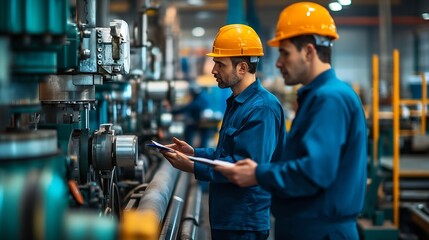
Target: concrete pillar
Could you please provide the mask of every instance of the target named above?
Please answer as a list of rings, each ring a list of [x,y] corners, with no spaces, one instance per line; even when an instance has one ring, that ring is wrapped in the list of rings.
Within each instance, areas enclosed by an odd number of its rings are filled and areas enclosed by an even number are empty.
[[[379,10],[379,36],[380,58],[380,98],[382,99],[391,96],[392,88],[392,56],[393,52],[392,43],[392,23],[391,8],[391,4],[390,0],[378,0]]]

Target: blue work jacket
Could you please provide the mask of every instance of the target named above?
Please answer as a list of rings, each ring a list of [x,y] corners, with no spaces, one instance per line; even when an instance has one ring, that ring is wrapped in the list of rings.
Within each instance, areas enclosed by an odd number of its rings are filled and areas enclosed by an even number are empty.
[[[363,208],[366,185],[367,145],[367,127],[363,109],[359,97],[349,85],[336,77],[334,70],[330,69],[322,73],[309,84],[299,89],[298,94],[298,109],[287,138],[283,156],[272,160],[272,164],[259,164],[256,170],[257,182],[264,188],[272,193],[272,212],[276,222],[276,238],[285,239],[318,239],[329,234],[329,228],[337,223],[353,227],[349,231],[356,231],[356,218]]]
[[[227,105],[219,135],[219,139],[216,150],[208,148],[195,148],[195,156],[226,161],[234,163],[245,158],[250,158],[261,164],[266,164],[270,162],[273,156],[283,149],[281,145],[284,141],[286,135],[284,113],[282,107],[277,98],[261,86],[261,81],[257,80],[236,97],[231,96],[227,100]],[[226,230],[245,230],[258,231],[270,229],[270,194],[259,186],[242,188],[230,182],[220,173],[205,164],[194,162],[194,171],[196,179],[209,182],[209,215],[211,228]]]

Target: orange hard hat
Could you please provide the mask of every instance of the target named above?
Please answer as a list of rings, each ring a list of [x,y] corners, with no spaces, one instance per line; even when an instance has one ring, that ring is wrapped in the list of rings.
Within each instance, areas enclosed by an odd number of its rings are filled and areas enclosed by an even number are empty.
[[[285,8],[281,13],[278,20],[275,37],[268,41],[268,45],[275,47],[275,46],[279,46],[279,41],[285,39],[301,35],[313,34],[323,36],[335,40],[339,39],[339,35],[337,33],[335,23],[333,19],[326,8],[316,3],[310,2],[298,2],[300,3],[295,3]]]
[[[262,56],[264,55],[261,41],[254,29],[249,26],[241,24],[229,24],[231,25],[226,25],[219,29],[214,41],[212,49],[212,52],[208,53],[207,56],[214,57],[224,57],[247,56]]]

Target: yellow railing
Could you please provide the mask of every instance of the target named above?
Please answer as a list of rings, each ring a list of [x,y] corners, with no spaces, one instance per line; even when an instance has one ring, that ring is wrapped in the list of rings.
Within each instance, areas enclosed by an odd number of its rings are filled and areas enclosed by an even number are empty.
[[[379,129],[379,121],[380,117],[385,118],[393,118],[393,199],[394,223],[396,227],[399,227],[399,197],[400,191],[399,187],[400,169],[400,146],[399,141],[401,136],[412,136],[420,134],[423,135],[426,131],[426,109],[428,104],[426,79],[424,73],[421,74],[422,84],[422,94],[421,99],[400,99],[400,89],[399,52],[396,48],[393,53],[393,89],[392,112],[379,112],[379,60],[377,55],[373,55],[373,134],[373,139],[374,143],[373,148],[374,163],[378,164],[378,151]],[[421,105],[421,111],[411,111],[410,116],[415,117],[419,117],[421,118],[419,130],[400,130],[400,120],[401,116],[400,109],[400,105]]]
[[[392,102],[393,118],[393,200],[394,222],[395,226],[399,228],[399,176],[400,165],[399,164],[399,155],[400,145],[399,147],[400,121],[399,88],[399,52],[396,48],[393,53],[393,98]]]
[[[378,152],[379,130],[379,59],[377,55],[373,55],[373,103],[372,101],[373,109],[373,154],[374,164],[378,166]]]

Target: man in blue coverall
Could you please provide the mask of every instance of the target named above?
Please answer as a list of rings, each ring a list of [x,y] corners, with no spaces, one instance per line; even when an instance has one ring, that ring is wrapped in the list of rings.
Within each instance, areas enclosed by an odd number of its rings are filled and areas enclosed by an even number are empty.
[[[260,164],[268,164],[272,159],[280,156],[283,149],[282,144],[286,136],[284,113],[281,105],[275,96],[262,87],[255,74],[259,57],[263,55],[263,49],[259,37],[253,29],[248,26],[240,24],[225,25],[220,29],[213,44],[212,52],[206,55],[213,57],[214,65],[212,72],[220,88],[228,88],[232,89],[232,94],[227,100],[227,105],[219,135],[219,139],[216,149],[206,148],[194,148],[185,142],[173,138],[174,143],[167,146],[176,150],[174,153],[161,151],[175,168],[188,172],[194,173],[196,179],[209,182],[209,215],[212,239],[218,240],[239,239],[267,239],[269,235],[270,223],[270,194],[259,186],[253,186],[242,188],[230,182],[221,174],[208,165],[190,160],[187,155],[219,160],[234,163],[242,159],[251,158]]]
[[[306,240],[337,239],[358,240],[358,236],[356,219],[363,207],[366,184],[367,146],[367,127],[363,109],[359,97],[348,84],[338,79],[330,64],[332,41],[339,38],[334,21],[325,8],[317,4],[308,2],[301,2],[290,5],[283,10],[278,21],[275,37],[267,43],[272,46],[277,46],[280,54],[275,65],[280,69],[286,85],[303,84],[298,91],[298,109],[287,137],[283,157],[273,159],[271,163],[254,161],[247,159],[237,162],[233,168],[215,167],[231,181],[242,187],[259,186],[272,193],[272,213],[275,218],[275,239],[282,240],[289,239]]]

